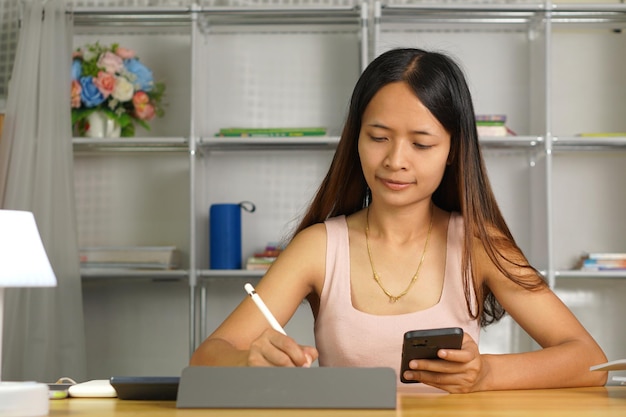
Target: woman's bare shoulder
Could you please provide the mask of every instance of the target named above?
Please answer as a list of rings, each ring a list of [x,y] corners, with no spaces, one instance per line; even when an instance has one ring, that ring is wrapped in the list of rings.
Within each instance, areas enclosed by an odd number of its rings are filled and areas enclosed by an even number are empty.
[[[309,226],[297,233],[286,247],[282,254],[280,255],[278,260],[289,261],[292,267],[296,267],[311,270],[324,261],[326,250],[326,229],[324,223],[320,223]]]
[[[298,247],[302,245],[312,247],[317,246],[322,243],[323,243],[325,247],[326,235],[326,227],[324,223],[317,223],[307,227],[296,234],[288,246],[296,246]]]
[[[283,251],[266,274],[265,278],[269,281],[275,282],[277,280],[281,282],[280,286],[291,285],[301,285],[301,296],[305,297],[309,292],[313,291],[318,292],[323,283],[325,269],[326,247],[326,230],[323,223],[319,223],[308,227],[297,233]],[[286,284],[284,279],[290,281]]]

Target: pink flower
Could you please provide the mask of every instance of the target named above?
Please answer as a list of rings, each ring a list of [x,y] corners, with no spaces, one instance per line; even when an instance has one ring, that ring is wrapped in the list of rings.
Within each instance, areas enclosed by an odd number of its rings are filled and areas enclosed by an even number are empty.
[[[121,47],[118,46],[115,52],[120,58],[125,59],[130,59],[135,57],[135,51],[127,48]]]
[[[76,80],[72,80],[71,85],[71,107],[74,108],[79,108],[81,104],[81,93],[82,89],[80,83]]]
[[[134,114],[141,120],[151,120],[155,115],[155,108],[150,102],[149,96],[143,91],[139,91],[134,94],[132,101],[135,109]]]
[[[141,120],[150,120],[154,118],[155,114],[155,110],[153,105],[151,104],[146,104],[139,107],[135,107],[135,115]]]
[[[139,91],[134,94],[134,95],[132,100],[135,107],[140,107],[149,103],[149,99],[148,95],[144,92],[143,91]]]
[[[111,52],[107,51],[101,55],[97,63],[98,67],[104,68],[107,73],[113,74],[117,73],[123,69],[123,61],[121,57]]]
[[[103,71],[99,71],[97,78],[93,78],[93,82],[105,98],[110,96],[113,91],[115,86],[116,79],[114,75]]]

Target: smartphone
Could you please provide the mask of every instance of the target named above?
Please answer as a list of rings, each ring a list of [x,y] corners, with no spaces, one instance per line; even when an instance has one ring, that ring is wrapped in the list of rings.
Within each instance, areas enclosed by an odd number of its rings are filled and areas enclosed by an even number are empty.
[[[405,370],[410,370],[408,363],[414,359],[438,359],[437,352],[440,349],[459,349],[462,347],[463,333],[463,329],[456,327],[451,328],[444,328],[408,331],[404,334],[401,363],[400,378],[403,383],[415,383],[419,381],[407,380],[403,377]]]

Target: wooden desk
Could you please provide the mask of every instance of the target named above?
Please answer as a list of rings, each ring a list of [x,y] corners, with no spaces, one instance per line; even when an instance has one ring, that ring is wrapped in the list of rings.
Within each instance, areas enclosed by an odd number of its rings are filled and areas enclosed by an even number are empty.
[[[219,410],[201,410],[177,409],[174,402],[144,401],[132,401],[113,399],[91,399],[77,398],[61,400],[51,400],[50,416],[55,417],[71,416],[116,417],[127,417],[148,414],[152,417],[163,417],[225,416],[309,417],[316,416],[361,417],[382,417],[443,416],[463,417],[467,416],[486,417],[532,416],[545,417],[584,417],[588,416],[609,417],[626,417],[626,387],[615,387],[542,390],[501,391],[466,394],[403,394],[399,396],[397,410],[243,410],[239,409]]]

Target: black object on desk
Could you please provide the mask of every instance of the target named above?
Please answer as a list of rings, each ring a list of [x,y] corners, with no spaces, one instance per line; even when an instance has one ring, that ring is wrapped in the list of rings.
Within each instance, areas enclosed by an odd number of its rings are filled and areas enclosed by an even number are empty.
[[[179,386],[180,377],[143,376],[114,376],[110,378],[110,383],[117,392],[118,398],[125,400],[176,400]]]
[[[396,409],[396,372],[390,368],[344,368],[322,367],[300,368],[260,367],[187,367],[182,371],[177,400],[177,408],[276,408],[305,409],[309,408],[324,409]]]

